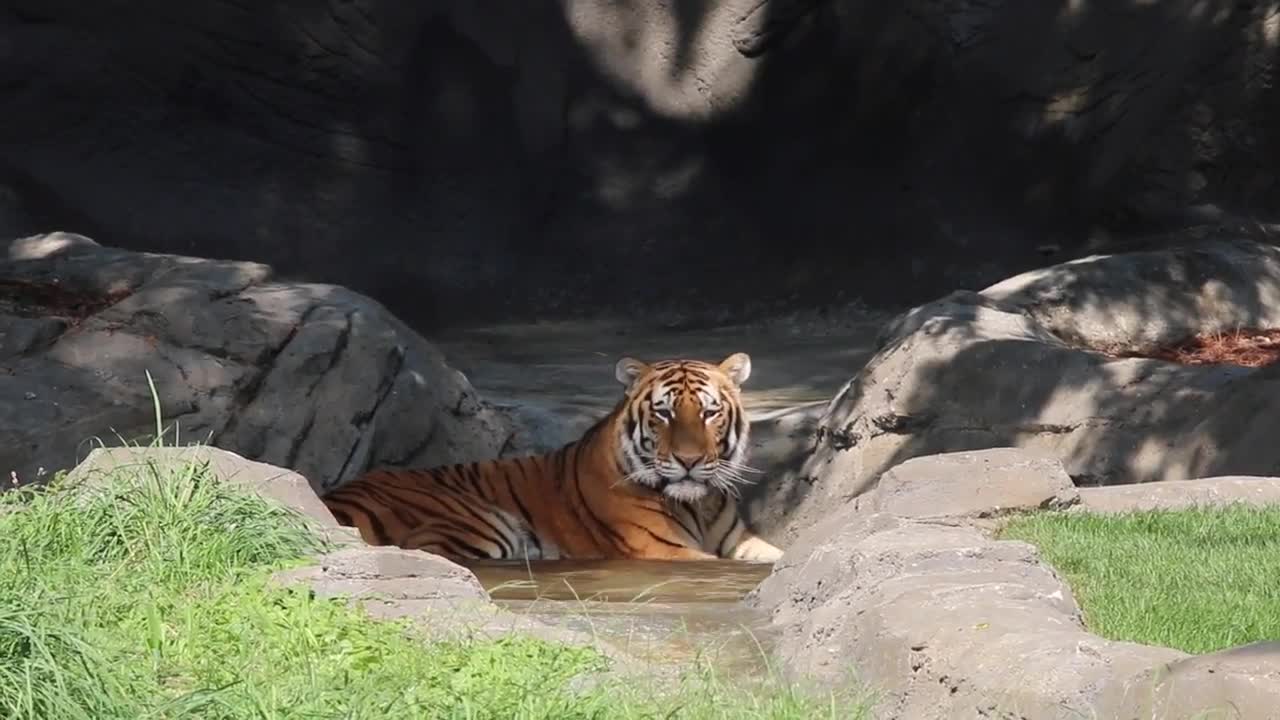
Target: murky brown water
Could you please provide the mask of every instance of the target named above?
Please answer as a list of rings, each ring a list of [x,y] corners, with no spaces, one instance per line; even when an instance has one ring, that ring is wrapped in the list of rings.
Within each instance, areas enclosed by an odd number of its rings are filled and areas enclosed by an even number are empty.
[[[662,666],[673,667],[701,660],[711,663],[717,670],[755,676],[767,670],[766,658],[773,640],[766,616],[742,605],[739,600],[769,574],[772,565],[729,561],[670,562],[664,561],[560,561],[527,563],[476,561],[467,563],[499,606],[602,638],[632,656]]]
[[[644,560],[594,560],[588,561],[553,560],[522,563],[492,561],[473,561],[467,563],[495,600],[542,600],[606,602],[719,603],[735,603],[769,574],[771,564],[719,560],[691,562]]]

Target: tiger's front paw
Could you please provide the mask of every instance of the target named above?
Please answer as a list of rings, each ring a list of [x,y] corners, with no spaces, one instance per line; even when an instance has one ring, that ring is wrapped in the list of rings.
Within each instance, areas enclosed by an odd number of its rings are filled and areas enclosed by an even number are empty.
[[[775,562],[783,555],[783,551],[764,540],[758,537],[751,537],[738,544],[733,551],[731,558],[750,562]]]

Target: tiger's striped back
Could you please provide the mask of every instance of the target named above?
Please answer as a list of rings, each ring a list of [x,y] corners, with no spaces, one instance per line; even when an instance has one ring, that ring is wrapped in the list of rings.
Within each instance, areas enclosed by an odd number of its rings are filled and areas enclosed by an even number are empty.
[[[535,457],[515,459],[500,464],[491,462],[423,469],[378,469],[329,494],[324,500],[340,524],[356,527],[368,544],[414,547],[453,557],[491,558],[540,557],[546,555],[533,528],[532,515],[512,482],[512,476],[523,477],[528,468],[540,467],[548,458]],[[503,510],[499,495],[517,509],[517,515]]]

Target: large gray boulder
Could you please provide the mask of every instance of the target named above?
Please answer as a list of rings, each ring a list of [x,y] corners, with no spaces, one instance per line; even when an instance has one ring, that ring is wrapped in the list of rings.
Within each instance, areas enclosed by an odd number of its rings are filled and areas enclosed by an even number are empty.
[[[783,666],[792,674],[833,682],[856,678],[882,693],[877,717],[922,719],[994,716],[1056,718],[1103,709],[1111,696],[1122,696],[1126,684],[1144,676],[1154,665],[1186,657],[1177,651],[1107,641],[1088,634],[1069,588],[1025,543],[995,541],[973,528],[855,510],[850,506],[821,526],[824,532],[803,533],[748,602],[769,612],[780,633],[777,651]]]
[[[884,329],[876,356],[834,397],[817,426],[811,451],[795,473],[776,479],[776,497],[794,496],[787,524],[789,537],[836,506],[871,489],[888,468],[920,455],[998,447],[1018,447],[1060,460],[1077,485],[1092,485],[1184,479],[1214,475],[1280,475],[1280,448],[1263,418],[1280,414],[1280,367],[1188,366],[1124,355],[1142,352],[1198,333],[1257,327],[1280,327],[1280,248],[1241,240],[1205,243],[1195,248],[1094,257],[1021,275],[977,293],[960,291],[905,313]]]
[[[373,464],[433,464],[485,458],[520,450],[507,417],[481,401],[465,377],[448,366],[440,352],[372,299],[338,286],[279,281],[267,265],[132,252],[103,247],[83,236],[55,233],[16,240],[0,258],[0,471],[26,482],[74,465],[88,454],[95,439],[114,446],[122,440],[145,440],[154,433],[155,420],[147,373],[153,378],[165,424],[178,429],[166,433],[166,442],[202,441],[248,458],[296,470],[322,491],[346,481]]]
[[[1280,708],[1280,673],[1276,669],[1276,644],[1259,644],[1194,658],[1176,650],[1108,640],[1089,633],[1070,588],[1027,542],[993,540],[983,520],[1011,510],[1070,506],[1079,499],[1060,464],[1033,453],[1003,447],[985,451],[913,458],[887,471],[876,489],[843,503],[813,525],[802,530],[765,581],[748,596],[747,603],[768,613],[778,638],[775,652],[787,673],[832,683],[855,678],[880,692],[876,716],[885,720],[937,720],[956,718],[1118,718],[1178,720],[1200,717],[1265,718]],[[1231,483],[1235,497],[1256,499],[1260,487],[1274,488],[1276,480],[1257,487]],[[1094,501],[1120,509],[1124,496],[1106,504],[1097,497],[1122,490],[1118,486],[1095,489]]]

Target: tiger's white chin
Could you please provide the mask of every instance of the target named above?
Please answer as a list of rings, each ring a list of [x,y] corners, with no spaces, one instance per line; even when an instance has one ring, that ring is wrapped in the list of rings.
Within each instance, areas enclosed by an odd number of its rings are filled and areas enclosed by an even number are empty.
[[[664,495],[678,502],[691,503],[699,501],[707,495],[708,487],[705,483],[689,480],[682,480],[667,484],[663,489]]]

